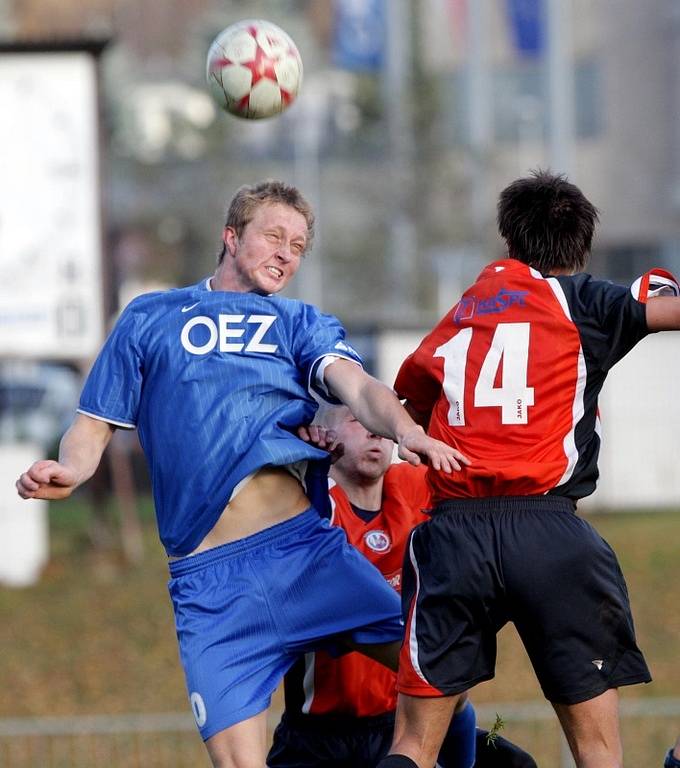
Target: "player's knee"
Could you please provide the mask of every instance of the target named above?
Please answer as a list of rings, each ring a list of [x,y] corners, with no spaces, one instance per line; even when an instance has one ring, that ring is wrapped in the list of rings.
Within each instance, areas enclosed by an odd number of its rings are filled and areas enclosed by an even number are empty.
[[[467,690],[460,694],[455,707],[454,715],[459,713],[468,706],[468,702],[469,698]]]
[[[206,744],[213,768],[260,768],[264,765],[265,759],[264,753],[253,744],[245,746],[212,741],[208,741]]]
[[[249,755],[240,755],[228,754],[214,755],[210,755],[213,768],[262,768],[264,763],[261,757],[259,759],[255,756]]]

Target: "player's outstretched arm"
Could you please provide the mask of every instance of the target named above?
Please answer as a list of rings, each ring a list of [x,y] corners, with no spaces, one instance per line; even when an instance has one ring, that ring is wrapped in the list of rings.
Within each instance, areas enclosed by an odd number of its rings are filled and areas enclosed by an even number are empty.
[[[40,460],[35,463],[15,481],[18,494],[25,499],[31,498],[56,500],[68,497],[80,485],[92,476],[115,429],[108,423],[78,413],[71,426],[64,435],[60,443],[59,460]]]
[[[341,358],[328,365],[324,372],[326,387],[338,398],[347,405],[364,427],[375,434],[390,438],[397,443],[399,457],[417,466],[423,457],[434,469],[449,472],[460,469],[462,464],[470,464],[469,460],[455,449],[426,435],[422,427],[416,424],[403,407],[393,391],[381,382],[369,375],[355,363]]]
[[[646,320],[649,331],[680,330],[680,297],[668,296],[660,296],[649,298],[646,303]]]

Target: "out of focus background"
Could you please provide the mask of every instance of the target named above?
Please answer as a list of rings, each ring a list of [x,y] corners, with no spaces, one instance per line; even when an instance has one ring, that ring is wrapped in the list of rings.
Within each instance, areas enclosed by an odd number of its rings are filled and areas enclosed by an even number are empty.
[[[509,181],[538,167],[566,173],[600,209],[601,221],[589,271],[624,284],[656,265],[680,273],[680,2],[669,0],[282,0],[0,0],[0,659],[0,766],[191,766],[208,764],[189,711],[175,644],[164,557],[156,538],[146,470],[134,435],[117,434],[95,479],[64,504],[19,501],[13,481],[34,459],[55,454],[58,440],[72,417],[83,377],[119,310],[137,293],[196,282],[213,271],[227,202],[239,185],[275,176],[300,186],[319,215],[316,244],[287,293],[339,316],[372,372],[390,384],[399,363],[486,263],[504,254],[495,230],[495,197]],[[639,638],[656,680],[650,685],[622,691],[624,741],[630,765],[658,766],[680,727],[680,591],[677,574],[680,527],[680,358],[676,333],[647,339],[612,372],[601,401],[604,439],[601,488],[581,508],[619,553],[630,589]],[[282,116],[261,121],[240,120],[217,110],[205,85],[205,58],[211,41],[223,27],[245,18],[264,18],[282,27],[297,42],[306,70],[300,97]],[[506,723],[503,733],[533,752],[541,766],[572,765],[514,632],[502,631],[497,679],[474,690],[482,726],[490,727],[498,713]]]

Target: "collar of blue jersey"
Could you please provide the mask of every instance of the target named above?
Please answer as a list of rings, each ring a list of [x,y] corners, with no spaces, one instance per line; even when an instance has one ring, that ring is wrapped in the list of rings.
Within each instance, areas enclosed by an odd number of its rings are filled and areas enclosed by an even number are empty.
[[[214,291],[212,287],[212,281],[213,277],[212,276],[205,278],[204,286],[205,290],[206,290],[210,292],[215,292]],[[266,297],[270,297],[274,295],[270,293],[266,295]]]

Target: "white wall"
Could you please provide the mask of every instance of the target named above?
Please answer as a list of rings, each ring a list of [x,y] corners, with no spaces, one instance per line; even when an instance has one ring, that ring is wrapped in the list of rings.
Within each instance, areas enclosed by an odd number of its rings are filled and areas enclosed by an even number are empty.
[[[611,371],[600,398],[603,443],[599,463],[601,477],[597,491],[580,505],[585,509],[608,508],[624,509],[647,508],[680,508],[680,335],[673,333],[651,335],[642,342]],[[422,331],[384,332],[378,341],[377,376],[391,386],[404,358],[416,348],[428,329]]]
[[[15,486],[16,479],[36,460],[43,457],[43,449],[37,444],[0,444],[0,585],[16,587],[25,587],[37,582],[49,556],[48,503],[42,500],[23,500],[18,496]]]
[[[677,333],[653,334],[643,341],[611,371],[600,398],[603,443],[599,462],[601,477],[597,491],[588,502],[589,507],[633,508],[638,507],[680,507],[680,338]]]

